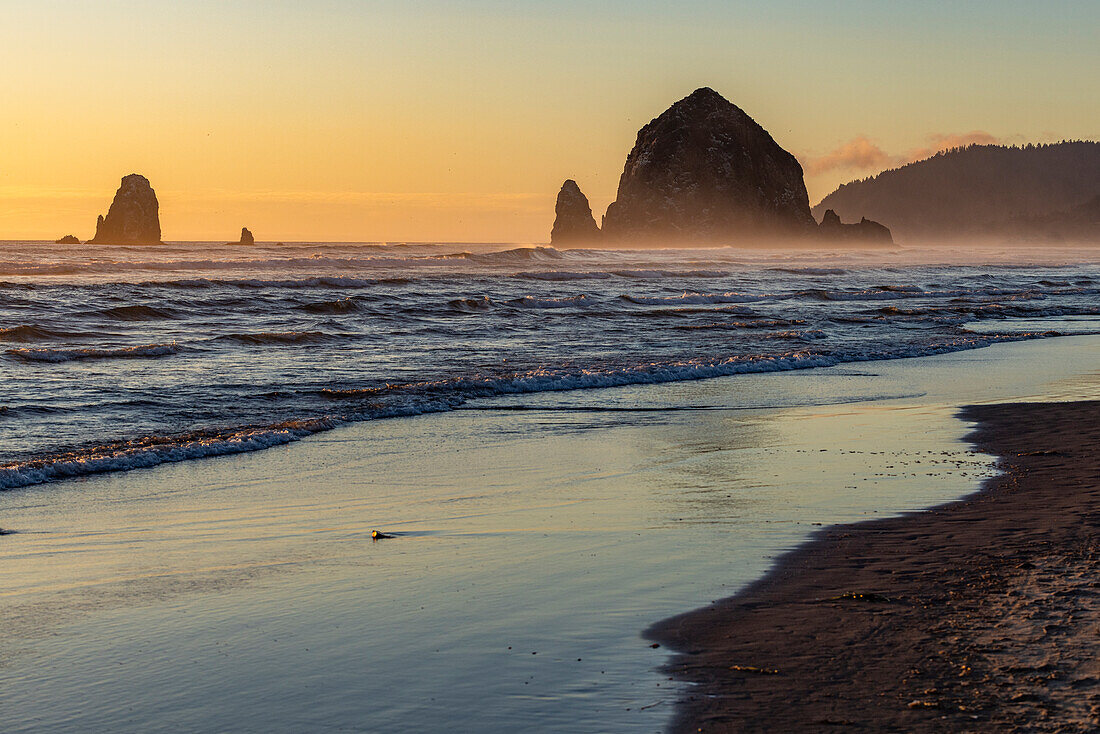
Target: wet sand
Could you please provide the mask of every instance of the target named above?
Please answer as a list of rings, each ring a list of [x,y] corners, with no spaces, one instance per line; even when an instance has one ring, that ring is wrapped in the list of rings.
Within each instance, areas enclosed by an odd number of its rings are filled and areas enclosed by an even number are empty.
[[[1004,473],[970,498],[917,514],[826,529],[811,542],[782,558],[771,573],[733,598],[657,624],[648,636],[678,651],[668,672],[690,685],[673,724],[673,731],[813,731],[837,728],[907,731],[1096,731],[1100,724],[1100,574],[1100,402],[985,405],[966,408],[961,417],[979,423],[970,439],[983,451],[1001,457]]]

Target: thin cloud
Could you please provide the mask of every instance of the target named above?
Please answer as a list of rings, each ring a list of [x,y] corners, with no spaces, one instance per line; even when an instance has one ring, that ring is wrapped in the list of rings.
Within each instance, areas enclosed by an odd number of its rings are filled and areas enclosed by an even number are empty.
[[[987,132],[978,130],[965,133],[956,133],[948,134],[938,133],[928,136],[929,146],[912,149],[902,157],[906,163],[922,160],[945,150],[975,144],[985,145],[996,144],[1003,144],[1003,140]]]
[[[882,170],[925,159],[945,150],[975,144],[1007,144],[1009,140],[1000,138],[980,129],[964,133],[934,133],[927,136],[927,144],[910,150],[900,155],[891,155],[865,135],[857,136],[824,155],[807,157],[805,167],[807,175],[818,175],[832,171],[845,170],[857,171]]]
[[[825,155],[808,158],[806,167],[808,175],[817,175],[834,170],[862,170],[874,168],[884,168],[893,164],[896,159],[889,155],[867,137],[862,135],[854,138]]]

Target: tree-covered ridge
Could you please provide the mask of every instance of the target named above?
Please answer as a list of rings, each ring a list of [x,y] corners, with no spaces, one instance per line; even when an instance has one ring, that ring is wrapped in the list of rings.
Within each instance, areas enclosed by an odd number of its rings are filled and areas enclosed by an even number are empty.
[[[976,144],[943,151],[929,158],[886,171],[872,177],[842,185],[813,209],[818,217],[827,209],[833,209],[843,218],[866,216],[889,226],[899,242],[981,235],[1029,239],[1100,238],[1100,227],[1076,215],[1063,228],[1061,214],[1073,211],[1100,195],[1100,142],[1072,140],[1057,143],[1010,146]]]

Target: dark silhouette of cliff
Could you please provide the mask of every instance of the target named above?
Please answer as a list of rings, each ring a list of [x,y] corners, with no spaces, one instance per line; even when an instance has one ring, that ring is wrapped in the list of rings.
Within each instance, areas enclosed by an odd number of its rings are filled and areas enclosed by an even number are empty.
[[[672,244],[690,242],[731,244],[771,236],[812,236],[816,231],[799,162],[742,110],[711,89],[702,87],[678,102],[641,129],[621,175],[615,202],[609,206],[601,227],[605,239],[616,241],[662,241]]]
[[[161,232],[159,220],[159,203],[148,179],[138,174],[131,174],[122,178],[121,185],[117,191],[106,216],[99,215],[95,237],[88,243],[99,244],[132,245],[153,245],[161,243]]]
[[[1011,147],[992,145],[974,145],[945,151],[927,159],[878,174],[873,177],[843,185],[813,208],[818,217],[830,208],[844,218],[870,217],[888,226],[900,241],[938,240],[980,236],[1028,240],[1085,238],[1097,238],[1097,229],[1089,227],[1087,203],[1100,196],[1100,142],[1074,141],[1054,144]]]
[[[564,182],[557,197],[555,208],[555,220],[551,234],[551,245],[587,243],[591,243],[599,239],[601,232],[595,221],[588,200],[574,180],[570,179]]]

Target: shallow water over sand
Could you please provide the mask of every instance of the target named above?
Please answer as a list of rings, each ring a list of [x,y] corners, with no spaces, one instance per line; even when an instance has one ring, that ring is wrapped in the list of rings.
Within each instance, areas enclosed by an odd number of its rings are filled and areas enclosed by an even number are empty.
[[[479,399],[449,413],[356,424],[265,451],[0,492],[0,524],[16,533],[0,537],[0,653],[5,681],[0,697],[7,731],[307,730],[658,731],[677,695],[657,669],[666,657],[639,636],[649,623],[729,594],[764,571],[773,557],[825,524],[922,507],[964,494],[991,471],[989,461],[959,442],[967,427],[952,416],[958,403],[1049,395],[1062,399],[1094,396],[1100,339],[1091,336],[1001,345],[972,352],[781,374],[743,375],[706,381]],[[373,543],[375,527],[399,536]]]

